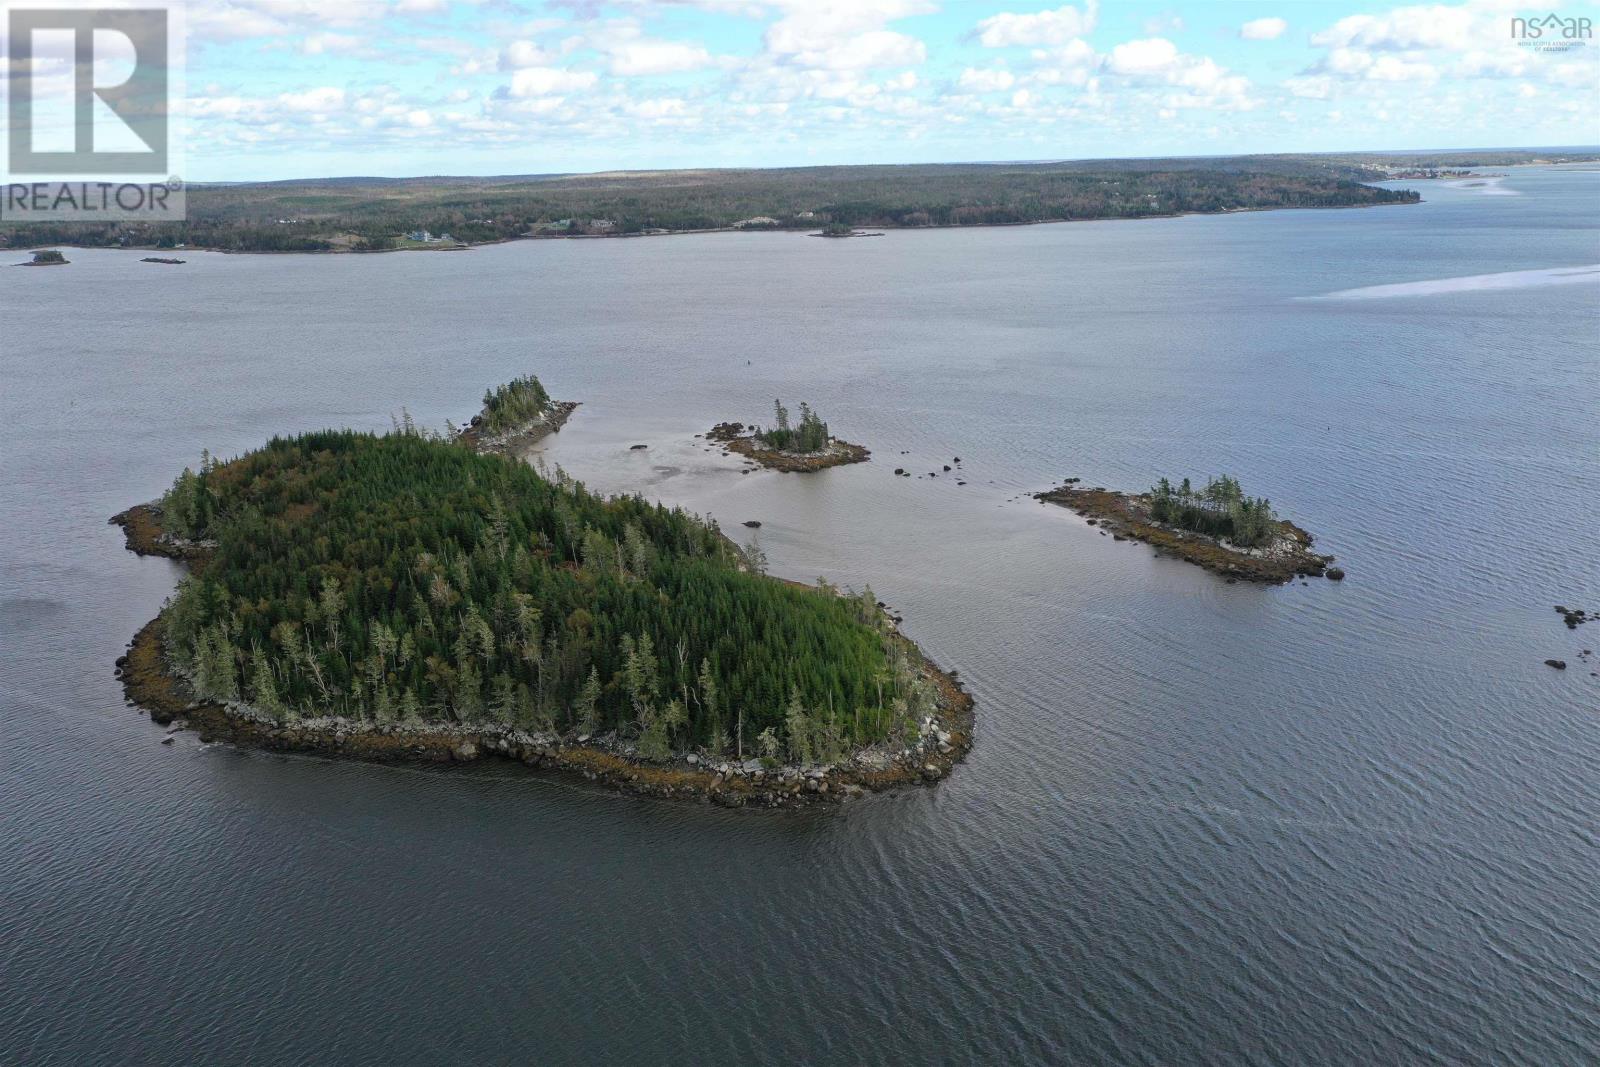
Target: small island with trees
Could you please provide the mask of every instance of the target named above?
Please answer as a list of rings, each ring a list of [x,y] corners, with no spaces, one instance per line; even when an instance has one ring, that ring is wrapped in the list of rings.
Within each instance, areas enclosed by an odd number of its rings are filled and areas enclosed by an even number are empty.
[[[39,250],[32,252],[32,260],[18,265],[35,267],[65,265],[70,263],[60,250]]]
[[[1312,534],[1277,516],[1268,499],[1248,497],[1235,478],[1222,474],[1198,489],[1186,478],[1176,487],[1164,476],[1147,494],[1121,493],[1101,487],[1083,488],[1074,477],[1058,488],[1037,494],[1036,499],[1071,509],[1119,540],[1134,539],[1153,545],[1159,554],[1171,554],[1231,579],[1280,584],[1302,575],[1343,579],[1344,571],[1330,565],[1335,558],[1311,552]]]
[[[481,451],[496,451],[509,454],[535,443],[550,433],[558,432],[579,404],[575,402],[554,402],[537,377],[530,374],[485,392],[481,411],[462,429],[451,428],[451,434],[467,445]]]
[[[380,760],[472,761],[493,756],[572,772],[633,792],[704,799],[734,807],[833,801],[946,775],[972,745],[972,703],[955,678],[926,659],[874,595],[767,577],[759,552],[744,553],[711,522],[634,497],[603,498],[559,471],[553,477],[465,437],[420,432],[407,419],[386,435],[330,430],[282,438],[226,463],[205,455],[161,499],[116,515],[132,551],[184,560],[190,572],[116,665],[130,701],[209,740]],[[493,392],[479,425],[487,433],[524,426],[533,386]]]
[[[706,434],[707,440],[722,444],[727,451],[742,455],[768,468],[788,472],[808,472],[845,464],[864,462],[870,458],[870,451],[864,447],[832,437],[826,422],[806,403],[800,403],[800,422],[792,425],[789,412],[780,399],[774,401],[775,423],[770,429],[728,421],[717,425]]]

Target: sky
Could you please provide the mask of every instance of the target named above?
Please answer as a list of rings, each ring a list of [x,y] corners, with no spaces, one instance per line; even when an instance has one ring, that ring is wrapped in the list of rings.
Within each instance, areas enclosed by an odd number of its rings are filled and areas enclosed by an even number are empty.
[[[1481,0],[1415,5],[1307,0],[1163,2],[979,0],[190,0],[186,7],[185,178],[206,181],[349,175],[503,174],[642,169],[1600,144],[1600,38],[1563,52],[1530,48],[1512,39],[1512,18],[1558,14],[1600,21],[1600,4]]]

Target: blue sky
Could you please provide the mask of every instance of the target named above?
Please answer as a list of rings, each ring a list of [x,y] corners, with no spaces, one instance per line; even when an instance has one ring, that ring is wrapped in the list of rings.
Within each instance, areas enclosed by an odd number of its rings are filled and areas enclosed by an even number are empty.
[[[1040,3],[1023,0],[505,0],[192,0],[188,7],[188,177],[211,180],[355,174],[524,173],[557,171],[1567,144],[1600,143],[1600,39],[1564,53],[1521,48],[1509,32],[1512,16],[1546,14],[1553,8],[1492,0],[1417,5],[1347,2]],[[1600,5],[1565,3],[1553,9],[1600,22]]]

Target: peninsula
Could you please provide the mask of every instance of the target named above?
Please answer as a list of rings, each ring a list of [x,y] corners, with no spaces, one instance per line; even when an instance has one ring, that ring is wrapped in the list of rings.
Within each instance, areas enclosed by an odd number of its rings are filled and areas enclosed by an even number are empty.
[[[1267,499],[1246,497],[1237,480],[1224,474],[1196,490],[1187,478],[1177,487],[1164,477],[1148,493],[1126,493],[1100,487],[1082,488],[1075,477],[1056,489],[1036,494],[1036,499],[1071,509],[1119,540],[1139,540],[1154,546],[1158,554],[1170,554],[1233,580],[1280,584],[1302,575],[1342,580],[1345,572],[1330,565],[1335,557],[1312,553],[1313,536],[1291,522],[1278,517]]]
[[[742,455],[767,468],[789,472],[810,472],[841,465],[867,461],[871,452],[862,446],[832,437],[827,425],[806,402],[800,404],[800,423],[791,425],[789,412],[780,399],[774,401],[775,421],[772,428],[748,427],[736,422],[719,423],[707,433],[706,439],[723,445],[727,451]]]
[[[701,798],[731,806],[772,806],[833,800],[946,775],[972,744],[972,703],[954,678],[924,658],[872,593],[798,585],[766,576],[713,523],[633,497],[602,499],[562,473],[548,479],[527,464],[448,436],[419,432],[407,420],[385,435],[332,430],[277,439],[239,458],[184,471],[162,499],[117,515],[132,550],[183,559],[191,569],[158,617],[141,630],[117,666],[129,699],[161,722],[180,722],[209,739],[378,760],[470,760],[498,757],[563,769],[637,793]],[[506,390],[479,428],[490,433],[500,414],[535,395],[533,378]],[[519,412],[524,427],[548,417],[548,405]]]

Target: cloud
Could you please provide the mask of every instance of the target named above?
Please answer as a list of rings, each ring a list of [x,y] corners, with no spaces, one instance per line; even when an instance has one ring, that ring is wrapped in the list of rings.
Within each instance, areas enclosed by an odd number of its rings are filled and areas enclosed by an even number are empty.
[[[675,98],[658,98],[627,102],[624,106],[624,110],[634,117],[653,121],[672,120],[680,120],[689,116],[689,107],[686,100]]]
[[[1035,51],[1034,56],[1037,62],[1033,78],[1042,84],[1062,84],[1083,85],[1087,84],[1093,71],[1101,65],[1102,59],[1083,39],[1074,39],[1061,48]]]
[[[851,37],[819,49],[809,49],[794,53],[792,59],[803,67],[833,70],[857,70],[921,64],[926,58],[926,47],[920,39],[889,30],[877,30]]]
[[[531,40],[514,40],[502,48],[499,57],[499,69],[503,71],[512,71],[524,68],[546,66],[556,59],[557,55]]]
[[[314,33],[302,39],[300,49],[304,54],[313,55],[328,53],[348,53],[362,50],[365,46],[365,41],[360,37],[348,34],[324,33]]]
[[[1325,75],[1298,75],[1286,79],[1282,84],[1293,96],[1309,99],[1328,99],[1333,93],[1334,79]]]
[[[618,44],[610,53],[610,69],[613,74],[624,76],[656,75],[692,71],[711,65],[712,57],[703,47],[676,41],[639,39]]]
[[[782,0],[789,13],[768,27],[763,38],[768,57],[783,63],[805,68],[828,70],[859,70],[919,64],[926,60],[927,46],[920,39],[886,28],[888,21],[934,10],[922,0],[856,0],[852,2],[808,2],[804,0]]]
[[[767,28],[764,38],[766,47],[773,53],[787,55],[826,50],[856,35],[880,29],[890,21],[935,10],[932,5],[918,0],[816,0],[787,0],[780,6],[790,12]]]
[[[961,89],[971,92],[983,93],[1004,91],[1014,87],[1017,78],[1009,71],[1002,69],[988,69],[968,68],[962,72],[958,84]]]
[[[1344,17],[1327,29],[1311,35],[1311,43],[1316,46],[1333,48],[1354,46],[1374,50],[1399,50],[1432,49],[1465,50],[1473,44],[1478,20],[1476,13],[1465,5],[1458,6],[1435,4],[1397,8],[1380,15],[1361,14]]]
[[[1169,69],[1177,60],[1179,53],[1174,43],[1162,37],[1128,42],[1114,46],[1106,62],[1107,68],[1115,73],[1135,75],[1156,73]]]
[[[344,89],[333,87],[324,87],[299,92],[283,93],[278,99],[282,106],[291,111],[299,112],[324,113],[343,108],[346,100],[346,95]]]
[[[593,72],[551,67],[528,67],[515,72],[508,90],[510,97],[518,99],[549,96],[562,93],[586,90],[594,86],[599,77]]]
[[[1239,31],[1239,37],[1246,40],[1257,41],[1276,40],[1287,30],[1288,25],[1285,19],[1278,17],[1264,17],[1248,21],[1242,25]]]
[[[1036,13],[1002,13],[982,19],[977,25],[978,41],[986,47],[1061,45],[1072,39],[1085,36],[1095,28],[1098,12],[1098,0],[1085,0],[1082,9],[1069,5]]]
[[[1257,105],[1250,95],[1250,83],[1244,76],[1233,74],[1210,58],[1182,53],[1173,42],[1164,38],[1150,38],[1125,42],[1114,47],[1103,62],[1106,72],[1137,82],[1163,84],[1178,90],[1162,98],[1169,108],[1198,107],[1228,110],[1247,110]]]

